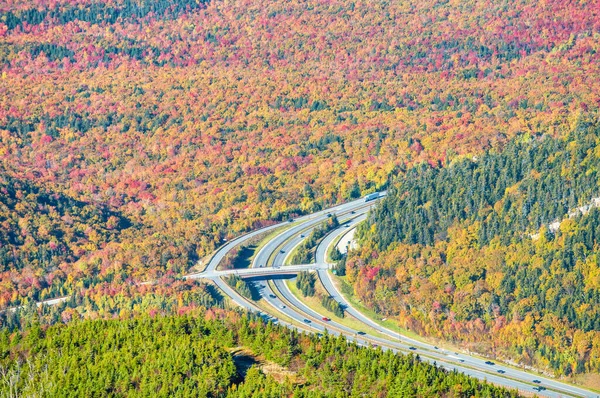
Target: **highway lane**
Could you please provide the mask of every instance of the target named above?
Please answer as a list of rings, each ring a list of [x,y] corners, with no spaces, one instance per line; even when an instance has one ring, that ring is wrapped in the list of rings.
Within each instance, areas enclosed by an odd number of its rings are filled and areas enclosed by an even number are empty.
[[[250,268],[260,268],[265,267],[271,254],[288,236],[292,236],[312,225],[317,225],[327,219],[329,214],[351,211],[356,208],[365,207],[364,200],[357,200],[330,209],[326,209],[310,215],[300,217],[294,221],[294,225],[268,242],[255,256]],[[263,228],[235,239],[229,242],[217,251],[213,256],[206,267],[205,271],[198,273],[186,276],[186,278],[202,278],[210,274],[214,275],[219,264],[230,250],[242,243],[262,233],[281,227],[285,223],[281,223],[269,227]],[[266,283],[258,290],[260,295],[264,298],[265,302],[273,308],[275,313],[284,314],[288,317],[296,320],[305,326],[307,330],[311,329],[321,332],[325,329],[319,325],[312,325],[312,323],[305,323],[303,317],[293,309],[289,308],[281,302]],[[211,279],[235,302],[245,308],[255,312],[260,311],[257,307],[251,304],[234,291],[225,281],[218,277],[212,277]]]
[[[542,381],[540,385],[546,388],[550,388],[570,394],[586,397],[594,397],[598,395],[579,387],[563,383],[557,380],[533,374],[517,369],[500,365],[501,364],[492,365],[486,364],[490,360],[480,358],[463,353],[458,354],[449,352],[446,353],[447,358],[452,356],[462,358],[464,365],[478,368],[487,371],[496,371],[500,369],[505,372],[503,376],[522,380],[529,383],[535,380]],[[396,338],[411,344],[412,346],[431,351],[435,350],[435,346],[403,336],[376,323],[356,309],[347,301],[339,291],[333,282],[331,274],[325,268],[317,271],[324,286],[331,296],[339,302],[345,307],[346,311],[356,318],[380,332],[392,338]],[[320,244],[317,249],[316,256],[317,263],[327,263],[326,254],[332,244],[338,236],[347,232],[347,228],[338,228],[330,233]],[[541,395],[550,396],[551,392],[548,390],[544,391],[537,391],[536,393]],[[512,386],[516,387],[516,382],[512,382]],[[529,386],[530,392],[533,387]],[[361,221],[356,220],[355,224]]]
[[[373,203],[365,203],[363,199],[354,201],[298,218],[294,221],[294,225],[271,240],[256,254],[250,268],[261,268],[265,267],[274,250],[289,237],[299,233],[305,229],[318,225],[329,218],[327,214],[339,214],[354,211],[366,206],[370,207]],[[235,302],[245,308],[256,312],[260,310],[239,295],[224,281],[217,275],[216,269],[228,252],[240,244],[258,235],[275,229],[286,224],[282,223],[260,229],[232,240],[219,249],[210,260],[204,271],[186,276],[186,278],[202,278],[207,277],[212,280]],[[268,305],[272,307],[275,313],[284,314],[290,318],[296,320],[304,325],[306,329],[312,329],[321,332],[325,329],[321,325],[304,322],[304,317],[293,309],[288,307],[281,302],[266,283],[258,291]]]
[[[563,394],[548,390],[535,392],[539,395],[552,397],[567,396],[597,397],[599,395],[578,387],[569,385],[557,381],[510,368],[502,367],[506,374],[494,373],[501,365],[490,366],[485,364],[485,359],[439,350],[445,361],[437,360],[447,369],[457,369],[466,374],[512,388],[533,392],[534,385],[530,384],[533,379],[543,381],[541,385],[547,388],[553,388],[566,392]],[[258,265],[260,260],[264,266],[271,256],[275,262],[284,261],[279,254],[286,255],[293,247],[286,244],[285,249],[286,253],[273,253],[280,245],[289,240],[289,244],[297,244],[302,241],[298,236],[290,241],[300,230],[316,226],[328,218],[327,214],[348,212],[373,203],[366,204],[361,199],[334,208],[328,209],[296,219],[294,226],[278,235],[267,244],[257,255],[253,265]],[[336,324],[324,325],[317,313],[309,315],[312,310],[308,310],[294,300],[286,301],[294,304],[294,308],[289,308],[264,282],[265,288],[260,289],[261,294],[272,308],[274,314],[282,313],[300,323],[300,327],[278,320],[281,324],[299,330],[305,330],[321,333],[327,328],[329,333],[336,334],[340,333]],[[333,283],[328,272],[320,269],[319,274],[327,291],[346,307],[347,312],[366,324],[376,328],[380,333],[389,335],[389,339],[383,339],[382,348],[396,345],[401,351],[409,344],[419,349],[413,352],[421,355],[424,360],[431,361],[432,346],[404,337],[400,340],[401,336],[380,326],[354,309],[345,300]],[[281,223],[248,233],[228,242],[215,253],[207,265],[205,272],[215,271],[217,266],[229,251],[242,242],[260,234],[280,227],[287,223]],[[250,311],[264,314],[264,311],[242,297],[219,277],[212,276],[207,279],[213,280],[218,287],[237,304]],[[341,227],[329,234],[317,248],[317,261],[325,260],[327,248],[339,234],[348,230],[343,222]],[[368,345],[374,340],[374,336],[361,337],[341,328],[348,339],[362,345]],[[184,277],[189,278],[204,277],[205,273],[195,273]],[[59,300],[46,300],[44,304],[56,304]],[[304,324],[303,319],[315,318],[315,320]],[[285,299],[289,298],[288,293],[278,293]],[[455,356],[465,361],[457,365]],[[515,377],[523,381],[515,381],[508,377]],[[350,224],[356,224],[357,220]]]
[[[486,364],[486,360],[468,355],[443,351],[441,355],[433,354],[441,362],[449,361],[454,364],[444,364],[470,375],[481,378],[482,373],[489,380],[496,379],[505,380],[502,384],[512,388],[517,388],[527,392],[539,387],[531,384],[532,380],[542,380],[544,388],[555,388],[573,396],[595,396],[588,391],[549,379],[503,367]],[[327,213],[338,213],[332,210],[321,212],[320,216],[312,218],[310,222],[285,231],[270,242],[256,255],[254,266],[271,262],[278,265],[283,264],[285,257],[303,240],[299,236],[300,232],[311,226],[315,227],[328,218]],[[345,307],[347,312],[364,323],[389,336],[393,344],[401,344],[398,348],[406,350],[406,346],[418,348],[416,352],[424,356],[429,355],[436,350],[434,346],[402,336],[395,332],[382,327],[352,307],[337,290],[327,270],[319,270],[319,276],[328,292]],[[355,220],[346,222],[343,218],[338,217],[343,221],[338,229],[326,236],[317,249],[317,263],[326,263],[326,253],[329,247],[338,235],[347,231],[347,223],[351,226],[363,220],[365,215]],[[312,318],[310,325],[318,330],[317,322],[313,322],[322,318],[317,314],[307,311],[306,306],[301,306],[295,301],[289,301],[295,305],[294,311],[286,305],[285,311],[286,315],[298,321]],[[261,295],[276,309],[281,303],[276,293],[267,284]],[[561,394],[546,389],[535,393],[546,396],[561,396]],[[353,216],[361,216],[354,206],[344,210],[357,212]],[[283,289],[281,282],[274,282],[280,289],[279,295]],[[516,377],[522,381],[508,380],[509,372],[511,377]],[[495,372],[500,368],[507,373],[503,375]],[[351,334],[350,339],[356,336],[355,332],[344,331]],[[339,325],[333,325],[329,327],[337,329]],[[460,360],[461,366],[455,364]],[[356,208],[361,203],[355,203]],[[471,367],[479,369],[474,371]],[[308,236],[307,232],[302,234]]]
[[[358,214],[366,213],[372,207],[373,202],[364,203],[364,200],[358,200],[343,206],[339,206],[328,211],[323,211],[319,216],[283,232],[268,243],[257,253],[251,265],[254,268],[264,267],[272,264],[275,266],[282,266],[286,258],[295,246],[299,244],[306,239],[312,230],[328,220],[330,215],[336,214],[338,219],[345,220]],[[275,292],[274,292],[268,284],[260,292],[262,297],[274,306],[283,310]],[[289,308],[285,308],[286,314],[299,321],[303,322],[307,319],[304,313],[293,311]],[[275,280],[275,284],[284,282]]]
[[[419,354],[422,360],[432,363],[436,363],[450,370],[454,369],[480,379],[484,379],[524,391],[532,391],[540,386],[531,385],[528,379],[522,381],[506,379],[511,376],[508,371],[498,366],[489,366],[483,359],[474,361],[468,356],[444,350],[437,350],[435,346],[427,345],[415,340],[401,341],[397,333],[387,331],[393,334],[392,339],[385,339],[370,335],[361,336],[357,334],[358,331],[333,321],[322,321],[323,315],[308,307],[290,291],[284,280],[280,279],[272,279],[277,291],[268,290],[269,295],[273,295],[272,300],[276,301],[281,297],[285,300],[287,308],[293,306],[295,311],[288,312],[288,316],[292,316],[299,321],[305,319],[310,320],[313,326],[320,324],[333,334],[343,333],[348,338],[353,339],[363,345],[377,344],[386,349],[392,349],[396,352]],[[341,226],[333,233],[324,240],[318,251],[318,261],[323,262],[327,247],[331,245],[338,235],[344,233],[351,227],[365,219],[367,215],[356,212],[354,221],[342,218]],[[279,246],[274,249],[283,248],[285,253],[289,252],[302,240],[288,236],[288,239],[283,246]],[[546,390],[534,392],[542,395],[552,397],[565,396],[559,392]],[[275,262],[281,261],[276,258],[286,255],[278,251],[275,257]],[[378,324],[370,322],[379,332],[382,328]],[[506,374],[496,373],[496,369],[502,369]],[[414,350],[418,344],[420,349]]]
[[[364,208],[366,212],[374,203],[365,203],[364,200],[357,200],[346,204],[322,211],[314,217],[297,220],[299,224],[283,232],[269,242],[256,254],[251,265],[252,268],[261,268],[271,264],[278,266],[282,266],[286,250],[282,254],[280,247],[287,241],[294,237],[292,244],[299,244],[304,238],[299,238],[300,233],[307,238],[309,231],[329,219],[329,215],[338,214],[350,214]],[[265,281],[259,291],[262,298],[279,312],[320,332],[324,331],[324,326],[316,322],[312,322],[303,314],[295,308],[290,308],[282,302],[271,288]]]

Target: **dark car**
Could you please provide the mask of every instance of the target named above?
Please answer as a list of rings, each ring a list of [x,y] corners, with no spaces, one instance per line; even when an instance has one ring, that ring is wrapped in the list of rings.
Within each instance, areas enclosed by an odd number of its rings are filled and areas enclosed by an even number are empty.
[[[409,350],[413,350],[414,351],[418,349],[416,348],[411,346],[410,348],[409,346]]]
[[[497,370],[498,373],[502,374],[506,373],[504,370],[500,369]]]
[[[281,249],[280,252],[281,253],[285,253],[285,250]]]
[[[329,213],[328,212],[327,217],[332,217],[332,215],[333,214]]]
[[[540,384],[542,382],[540,380],[534,379],[533,382],[534,383]]]
[[[355,211],[351,211],[351,214],[355,214],[356,212]]]
[[[295,219],[289,219],[288,222],[290,222],[290,223],[295,221],[293,220]]]
[[[269,297],[274,299],[275,298],[277,297],[273,294],[269,294]]]
[[[307,323],[311,323],[311,321],[307,319],[304,319],[303,322],[309,324]]]
[[[488,365],[492,366],[496,364],[495,363],[491,361],[486,361],[485,364]]]
[[[358,331],[357,334],[360,335],[366,335],[366,333],[361,331]]]

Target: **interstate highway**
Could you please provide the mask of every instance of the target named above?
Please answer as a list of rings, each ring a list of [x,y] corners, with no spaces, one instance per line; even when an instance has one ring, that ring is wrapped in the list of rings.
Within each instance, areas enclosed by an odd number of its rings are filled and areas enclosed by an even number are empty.
[[[274,291],[268,283],[263,282],[259,292],[271,308],[270,315],[276,318],[283,314],[301,324],[303,329],[312,332],[321,332],[327,329],[330,334],[344,334],[349,340],[353,340],[362,345],[373,344],[405,353],[419,354],[423,361],[434,362],[447,369],[455,369],[471,376],[525,392],[534,393],[541,396],[556,397],[570,396],[577,397],[598,397],[598,394],[579,387],[503,365],[498,362],[494,365],[486,364],[487,359],[462,353],[456,353],[438,349],[432,345],[402,336],[379,325],[351,306],[338,291],[327,268],[326,253],[329,246],[338,236],[349,230],[345,225],[349,224],[353,225],[361,221],[375,201],[365,202],[361,199],[296,219],[293,226],[276,235],[257,253],[252,264],[253,270],[239,270],[239,276],[247,276],[261,268],[265,268],[261,277],[253,276],[253,280],[260,278],[273,278]],[[307,237],[312,229],[328,219],[328,214],[337,214],[341,226],[327,235],[319,245],[316,252],[317,262],[314,268],[318,273],[324,287],[330,295],[344,306],[346,312],[369,327],[375,329],[382,337],[356,335],[358,331],[332,321],[326,322],[322,321],[322,315],[309,308],[293,295],[278,275],[288,274],[283,263],[293,248],[302,242],[301,234]],[[224,282],[218,274],[217,267],[228,251],[247,239],[285,224],[283,223],[255,231],[229,242],[217,251],[207,266],[205,271],[187,276],[191,278],[206,278],[212,280],[237,304],[251,311],[260,311],[255,305],[243,298]],[[535,384],[532,380],[540,380],[541,384]],[[497,369],[502,369],[505,373],[498,373]],[[309,269],[310,265],[298,266]],[[539,391],[539,387],[546,388]]]
[[[322,316],[302,303],[298,298],[292,295],[284,284],[274,281],[276,292],[266,283],[259,291],[271,308],[268,315],[254,303],[242,297],[220,277],[229,271],[220,271],[216,268],[229,251],[248,240],[266,232],[274,230],[288,224],[281,223],[256,230],[229,241],[215,252],[203,271],[184,276],[184,278],[212,280],[234,303],[249,311],[261,314],[264,318],[273,320],[287,327],[305,331],[322,333],[326,330],[333,335],[344,334],[348,340],[364,346],[378,344],[383,349],[391,349],[396,352],[418,354],[423,361],[434,362],[439,366],[448,370],[456,370],[471,376],[523,392],[534,393],[539,396],[556,397],[593,397],[600,398],[600,394],[575,386],[497,363],[494,365],[486,364],[487,359],[471,355],[438,349],[432,345],[402,336],[377,324],[347,303],[334,284],[327,269],[326,252],[328,247],[337,237],[350,229],[345,224],[354,224],[362,220],[369,209],[376,201],[366,203],[361,199],[292,220],[291,227],[279,233],[268,242],[256,257],[253,266],[263,265],[262,269],[231,270],[242,277],[263,278],[273,278],[303,269],[317,271],[324,287],[332,297],[344,305],[346,313],[354,317],[369,327],[376,329],[380,337],[368,335],[358,335],[356,331],[332,321],[326,323],[321,320]],[[301,231],[308,231],[328,219],[327,214],[337,214],[342,226],[328,234],[317,248],[317,264],[295,265],[289,268],[282,267],[285,256],[304,239],[299,236]],[[68,296],[41,301],[38,305],[55,305],[68,299]],[[278,319],[282,313],[298,324],[292,324]],[[498,374],[497,369],[501,369],[506,373]],[[275,268],[266,264],[276,264]],[[534,385],[533,380],[541,381]],[[542,386],[544,390],[535,390]],[[308,233],[301,233],[308,237]]]

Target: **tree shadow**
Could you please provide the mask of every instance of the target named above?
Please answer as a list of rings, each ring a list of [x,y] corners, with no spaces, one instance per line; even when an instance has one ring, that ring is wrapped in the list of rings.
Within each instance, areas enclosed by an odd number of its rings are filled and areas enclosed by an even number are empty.
[[[236,383],[243,382],[249,369],[253,366],[259,364],[259,361],[250,353],[243,349],[239,349],[232,352],[232,358],[236,367],[236,380],[233,381]]]

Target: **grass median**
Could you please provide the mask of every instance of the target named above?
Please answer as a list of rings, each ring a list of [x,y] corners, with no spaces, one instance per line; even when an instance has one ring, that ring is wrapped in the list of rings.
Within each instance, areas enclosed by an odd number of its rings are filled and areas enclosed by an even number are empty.
[[[293,226],[288,224],[287,225],[283,225],[271,231],[267,231],[263,233],[237,244],[222,260],[217,267],[217,270],[232,269],[240,269],[249,268],[258,252],[271,240],[278,235],[284,232]]]
[[[304,304],[315,312],[324,316],[339,324],[355,330],[364,332],[376,337],[385,337],[367,325],[366,325],[350,315],[346,313],[343,318],[336,315],[322,305],[320,297],[328,294],[320,283],[315,283],[315,296],[304,296],[300,290],[296,287],[295,280],[289,280],[284,282],[295,297]]]
[[[343,277],[332,275],[333,282],[334,282],[346,301],[363,314],[374,322],[392,331],[413,339],[424,342],[428,342],[417,334],[405,328],[401,328],[395,320],[391,319],[387,319],[374,311],[364,306],[354,295],[352,287],[345,281]]]

